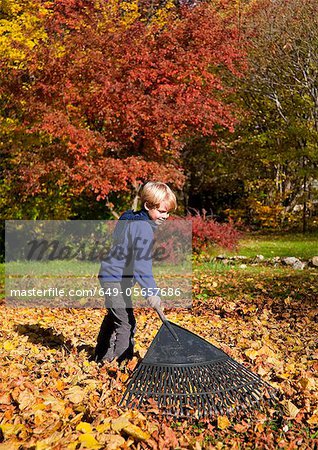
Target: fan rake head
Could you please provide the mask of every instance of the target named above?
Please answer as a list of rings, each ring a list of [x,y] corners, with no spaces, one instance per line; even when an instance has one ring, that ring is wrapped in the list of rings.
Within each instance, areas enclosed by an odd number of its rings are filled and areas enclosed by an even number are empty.
[[[231,358],[225,353],[200,337],[169,321],[178,337],[178,341],[174,339],[166,326],[162,325],[144,358],[137,368],[128,385],[120,404],[121,406],[132,407],[145,411],[156,404],[163,414],[178,418],[187,417],[203,418],[241,412],[250,411],[258,407],[265,401],[275,401],[275,392],[273,388],[259,377]]]

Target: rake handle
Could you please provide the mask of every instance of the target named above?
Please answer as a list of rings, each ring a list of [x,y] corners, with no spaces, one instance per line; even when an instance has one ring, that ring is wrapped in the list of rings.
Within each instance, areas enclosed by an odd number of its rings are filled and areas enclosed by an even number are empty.
[[[155,310],[159,316],[164,325],[168,328],[169,331],[177,342],[179,339],[175,331],[164,314],[161,308],[157,306],[158,307],[154,307]]]

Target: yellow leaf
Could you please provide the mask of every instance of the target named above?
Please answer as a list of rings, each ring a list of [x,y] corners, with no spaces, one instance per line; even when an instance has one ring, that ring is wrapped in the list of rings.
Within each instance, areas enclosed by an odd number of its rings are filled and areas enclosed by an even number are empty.
[[[79,420],[83,417],[84,413],[85,412],[80,412],[80,413],[75,416],[75,417],[68,421],[68,424],[75,424],[77,421],[78,423],[82,420]]]
[[[97,432],[100,433],[104,433],[104,432],[109,430],[111,426],[110,421],[109,422],[105,422],[97,426],[96,427]]]
[[[3,343],[3,347],[6,351],[10,351],[14,349],[15,349],[15,347],[12,343],[11,341],[7,340]]]
[[[291,373],[287,372],[283,372],[285,373],[278,374],[279,378],[283,379],[287,379],[291,378]]]
[[[307,421],[308,424],[313,425],[318,425],[318,414],[313,414]]]
[[[57,380],[56,384],[56,388],[58,391],[62,391],[64,389],[65,385],[65,383],[61,380]]]
[[[291,373],[294,373],[296,370],[295,364],[293,363],[289,363],[291,364],[286,364],[285,366],[285,370]]]
[[[249,349],[245,351],[245,355],[252,360],[256,359],[256,358],[258,355],[259,354],[258,351],[250,349]]]
[[[150,434],[148,432],[144,432],[141,428],[135,425],[131,424],[129,424],[129,425],[123,428],[123,431],[134,438],[138,440],[145,441],[150,438]]]
[[[124,383],[125,383],[129,377],[129,375],[124,373],[122,375],[121,373],[120,380]]]
[[[153,432],[158,431],[158,426],[150,422],[147,423],[147,428],[150,434],[155,433]]]
[[[272,364],[277,367],[279,367],[277,368],[281,367],[281,360],[278,359],[273,357],[268,357],[267,360],[268,363]]]
[[[116,419],[112,420],[112,429],[115,431],[120,431],[124,428],[129,426],[132,423],[126,418],[128,417],[121,416]]]
[[[295,345],[297,346],[294,346],[290,349],[294,352],[297,352],[303,349],[303,346]]]
[[[258,354],[261,355],[265,355],[270,357],[274,357],[276,356],[275,352],[268,347],[269,346],[264,345],[261,347],[262,348],[258,350]]]
[[[35,412],[40,410],[44,410],[46,409],[46,405],[43,403],[37,403],[33,405],[32,410]]]
[[[82,297],[79,301],[79,303],[81,306],[85,306],[87,304],[88,300],[89,299],[83,298]]]
[[[217,328],[222,328],[223,325],[222,324],[220,321],[221,320],[212,319],[211,322],[210,321],[212,327]]]
[[[230,426],[230,422],[227,416],[218,416],[217,421],[217,425],[219,429],[223,430],[229,427]]]
[[[99,449],[101,446],[91,433],[85,433],[81,435],[80,434],[78,441],[85,445],[85,448],[94,449]]]
[[[13,425],[15,424],[11,424],[5,423],[7,424],[2,424],[0,427],[6,439],[12,436],[12,435],[16,435],[24,430],[25,430],[25,426],[23,424],[19,424]]]
[[[76,430],[85,433],[91,433],[92,431],[92,427],[90,423],[85,422],[81,422],[76,426]]]
[[[255,427],[256,431],[261,432],[265,431],[264,430],[264,425],[261,423],[257,423]]]
[[[48,420],[48,415],[44,411],[38,410],[34,412],[34,423],[37,427],[39,426]]]
[[[51,448],[49,444],[48,446],[48,443],[44,440],[42,441],[38,441],[36,444],[35,450],[49,450]]]
[[[76,442],[73,442],[69,444],[68,445],[66,448],[68,450],[76,450],[76,448],[78,445],[78,441],[74,441]]]

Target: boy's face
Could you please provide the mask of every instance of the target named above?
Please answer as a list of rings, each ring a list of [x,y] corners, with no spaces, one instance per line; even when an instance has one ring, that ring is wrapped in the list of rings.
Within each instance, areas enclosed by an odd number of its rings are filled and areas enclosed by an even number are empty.
[[[158,225],[162,224],[169,216],[169,210],[166,205],[165,202],[161,202],[158,208],[150,209],[147,207],[147,203],[146,202],[144,206],[148,213],[150,218]]]

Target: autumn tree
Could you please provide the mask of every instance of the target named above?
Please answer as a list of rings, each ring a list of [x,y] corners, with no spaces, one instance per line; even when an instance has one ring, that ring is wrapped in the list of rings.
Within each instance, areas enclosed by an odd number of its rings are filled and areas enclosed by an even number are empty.
[[[49,13],[43,17],[44,28],[48,38],[29,51],[32,59],[23,78],[15,82],[10,78],[5,81],[5,90],[15,95],[15,100],[27,105],[23,113],[24,132],[31,136],[41,136],[41,145],[32,145],[17,154],[18,164],[14,164],[6,171],[25,201],[31,198],[46,198],[48,191],[66,192],[69,199],[77,199],[84,195],[90,195],[112,207],[112,199],[134,194],[143,181],[158,178],[180,188],[184,182],[183,166],[180,156],[186,141],[195,134],[214,138],[221,128],[233,129],[236,120],[234,107],[229,100],[232,90],[222,79],[221,71],[228,71],[238,77],[244,65],[244,56],[238,45],[237,30],[229,18],[210,4],[189,8],[165,6],[164,14],[155,14],[151,20],[147,20],[133,8],[134,2],[113,2],[93,2],[74,0],[61,0],[50,5]]]
[[[44,6],[37,1],[29,0],[20,1],[14,0],[3,0],[0,5],[0,51],[1,55],[0,62],[0,148],[2,176],[0,183],[1,198],[0,205],[4,218],[16,217],[21,219],[21,209],[19,203],[19,191],[15,188],[20,184],[19,175],[14,179],[9,175],[10,171],[19,165],[21,152],[29,148],[41,146],[41,139],[36,134],[32,136],[27,133],[23,123],[27,108],[22,96],[17,97],[17,90],[27,90],[26,84],[28,69],[32,61],[32,53],[39,43],[45,42],[46,34],[43,25],[43,18],[46,12]],[[32,208],[28,203],[29,214]],[[26,152],[23,158],[27,158]]]
[[[240,33],[240,44],[246,48],[248,56],[248,69],[241,79],[229,79],[227,84],[233,83],[236,88],[236,94],[233,98],[241,112],[239,123],[234,133],[220,132],[215,144],[218,154],[210,151],[205,139],[196,139],[186,148],[188,192],[193,193],[191,200],[208,209],[211,205],[215,214],[227,214],[236,219],[241,219],[250,224],[267,227],[298,226],[301,222],[306,230],[308,215],[317,213],[317,193],[318,163],[317,140],[317,60],[318,42],[317,3],[312,1],[304,2],[289,0],[284,2],[262,1],[255,2],[241,1],[236,10]]]
[[[255,211],[259,208],[260,213],[276,209],[278,221],[282,221],[286,218],[291,220],[293,216],[292,212],[301,205],[302,213],[303,231],[307,229],[307,218],[308,210],[314,207],[314,200],[318,198],[315,185],[318,175],[318,150],[317,146],[318,128],[318,104],[317,100],[318,84],[318,4],[314,1],[289,0],[282,2],[267,0],[255,3],[245,16],[243,26],[249,49],[249,73],[242,86],[242,100],[251,113],[240,132],[240,139],[237,145],[245,148],[245,156],[255,161],[258,168],[254,178],[249,180],[252,205]],[[257,190],[262,194],[258,197],[254,195]]]

